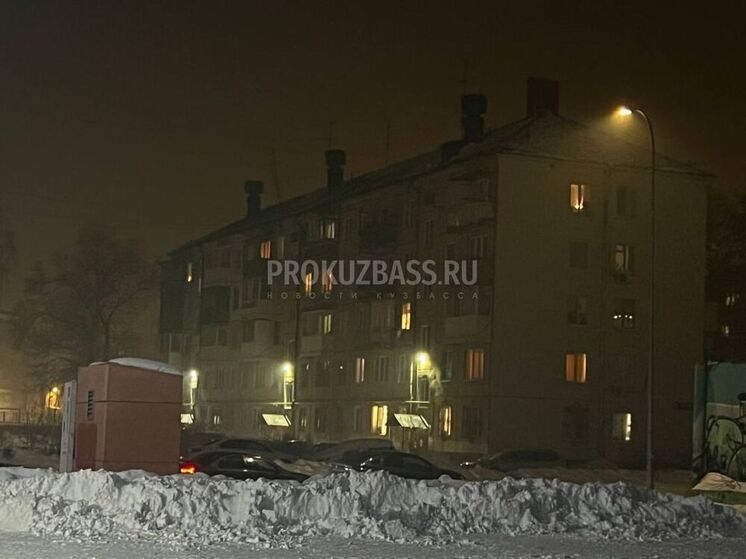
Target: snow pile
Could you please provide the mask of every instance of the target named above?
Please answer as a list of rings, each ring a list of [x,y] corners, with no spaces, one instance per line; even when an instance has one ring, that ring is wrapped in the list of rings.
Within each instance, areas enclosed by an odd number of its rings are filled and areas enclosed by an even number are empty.
[[[181,545],[234,541],[276,546],[297,545],[305,536],[328,535],[398,541],[447,542],[469,533],[532,534],[545,533],[569,533],[600,538],[656,539],[682,537],[715,537],[741,533],[743,525],[737,514],[702,497],[688,499],[655,493],[620,483],[582,485],[539,479],[470,482],[405,480],[382,473],[366,474],[352,472],[312,479],[306,482],[239,481],[203,476],[157,476],[141,471],[116,473],[85,471],[68,474],[10,468],[0,470],[0,529],[77,538],[120,538],[168,541]]]

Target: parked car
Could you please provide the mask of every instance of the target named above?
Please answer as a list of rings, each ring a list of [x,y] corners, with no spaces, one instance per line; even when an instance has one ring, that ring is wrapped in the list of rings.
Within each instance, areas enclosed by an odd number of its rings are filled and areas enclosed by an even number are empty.
[[[460,464],[462,468],[469,469],[478,466],[489,469],[505,472],[521,469],[540,468],[548,468],[565,466],[567,462],[562,459],[558,453],[552,450],[544,449],[524,449],[520,450],[503,451],[483,457],[473,461],[467,461]]]
[[[457,480],[464,479],[461,474],[438,467],[427,460],[417,455],[408,453],[383,449],[378,451],[370,451],[362,453],[351,453],[342,459],[332,464],[331,472],[339,472],[351,470],[362,471],[385,471],[404,478],[415,479],[436,479],[445,475]]]
[[[277,480],[290,480],[303,481],[309,477],[308,475],[286,469],[271,458],[259,456],[252,453],[244,453],[227,450],[216,450],[202,453],[180,463],[180,473],[187,474],[204,473],[208,475],[222,475],[241,480],[262,478]]]
[[[391,451],[395,450],[393,444],[390,440],[381,438],[359,438],[346,440],[338,443],[320,443],[314,446],[308,458],[318,461],[337,461],[348,455],[355,453],[361,454],[369,451],[374,452]]]
[[[271,441],[266,441],[254,439],[240,438],[223,438],[205,445],[188,449],[185,455],[187,458],[203,452],[222,450],[242,451],[268,457],[281,459],[285,461],[292,461],[297,459],[297,455],[282,449],[280,445],[276,445]]]

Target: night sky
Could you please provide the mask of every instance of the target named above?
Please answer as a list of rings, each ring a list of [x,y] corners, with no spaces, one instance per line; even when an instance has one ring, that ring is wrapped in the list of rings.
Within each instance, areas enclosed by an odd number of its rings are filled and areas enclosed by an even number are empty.
[[[660,150],[715,172],[721,185],[733,190],[746,186],[745,48],[744,14],[733,4],[709,2],[687,11],[681,1],[652,9],[651,3],[583,2],[508,2],[135,2],[131,1],[51,2],[5,0],[0,6],[0,191],[5,217],[16,231],[23,267],[68,243],[80,221],[104,218],[125,234],[145,237],[154,256],[243,214],[243,183],[247,178],[265,180],[266,204],[322,186],[324,178],[323,152],[330,144],[348,151],[348,171],[356,175],[384,164],[387,122],[391,130],[390,160],[400,159],[459,136],[459,97],[464,91],[485,93],[489,98],[488,127],[523,117],[525,80],[530,75],[560,80],[560,112],[584,123],[599,123],[623,99],[646,108],[656,124]],[[621,132],[633,140],[646,140],[641,123]]]

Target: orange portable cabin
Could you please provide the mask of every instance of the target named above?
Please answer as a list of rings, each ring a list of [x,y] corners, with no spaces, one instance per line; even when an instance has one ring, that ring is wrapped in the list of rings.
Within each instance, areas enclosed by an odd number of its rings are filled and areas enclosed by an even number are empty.
[[[103,469],[113,471],[141,469],[158,474],[178,473],[180,438],[180,415],[182,399],[182,374],[166,364],[142,359],[123,358],[79,368],[78,374],[75,421],[75,469]]]

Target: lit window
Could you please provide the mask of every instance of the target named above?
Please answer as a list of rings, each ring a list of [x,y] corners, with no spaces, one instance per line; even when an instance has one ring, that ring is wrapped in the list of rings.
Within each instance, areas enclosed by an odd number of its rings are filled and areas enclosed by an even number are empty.
[[[357,357],[355,361],[355,382],[359,384],[365,381],[365,357]]]
[[[730,333],[730,326],[726,324],[723,324],[721,327],[721,333],[722,337],[729,337]]]
[[[466,353],[466,370],[465,372],[466,380],[472,381],[477,380],[482,380],[484,377],[484,351],[480,349],[468,349]]]
[[[632,437],[632,417],[631,413],[625,413],[615,413],[612,417],[612,438],[615,440],[626,441],[630,441]]]
[[[324,334],[332,334],[332,313],[328,313],[323,315],[322,320],[322,330]]]
[[[336,219],[325,219],[320,222],[320,238],[325,239],[336,239]]]
[[[333,276],[331,272],[327,272],[327,274],[325,275],[322,287],[323,292],[328,293],[332,291],[334,280]]]
[[[411,303],[407,302],[402,304],[401,317],[401,330],[410,330],[411,326]]]
[[[260,245],[260,258],[265,259],[271,259],[271,240],[263,240]]]
[[[574,183],[570,185],[569,197],[570,207],[572,211],[577,213],[584,212],[587,208],[587,200],[586,185]]]
[[[587,369],[587,353],[566,353],[566,382],[582,383],[586,383]]]
[[[585,297],[574,295],[570,295],[568,298],[568,323],[575,325],[587,325],[587,301]]]
[[[442,406],[439,411],[439,432],[442,438],[447,438],[451,436],[452,432],[452,406]]]
[[[612,315],[614,326],[619,329],[630,329],[635,327],[635,301],[631,299],[615,299],[614,304],[614,310]]]
[[[731,293],[727,295],[726,294],[725,302],[725,306],[728,307],[734,307],[741,296],[737,293]]]
[[[308,295],[312,292],[313,288],[313,274],[310,272],[305,275],[304,282],[304,284],[305,294]]]
[[[186,278],[185,278],[187,283],[191,283],[193,280],[193,264],[192,262],[188,262],[186,266]]]
[[[371,432],[376,435],[385,436],[387,433],[388,406],[384,405],[373,405],[371,408]]]
[[[213,421],[212,421],[214,425],[220,425],[222,422],[221,414],[217,413],[213,415]]]

